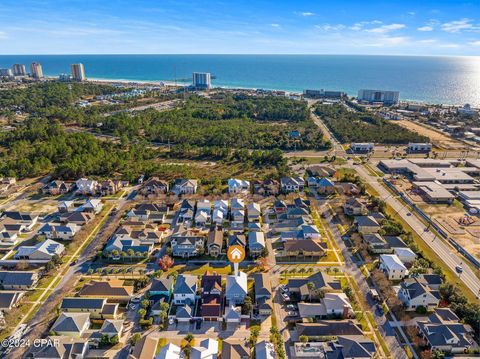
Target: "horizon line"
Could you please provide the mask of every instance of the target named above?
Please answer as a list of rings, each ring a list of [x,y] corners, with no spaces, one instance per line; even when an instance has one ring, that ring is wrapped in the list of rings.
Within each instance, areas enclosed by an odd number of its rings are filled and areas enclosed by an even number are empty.
[[[311,53],[104,53],[50,53],[45,53],[41,54],[0,54],[0,57],[9,56],[362,56],[366,57],[370,56],[383,57],[438,57],[461,58],[480,58],[480,55],[432,55],[418,54],[414,55],[404,54],[361,54],[349,53],[343,54],[327,53],[323,54]]]

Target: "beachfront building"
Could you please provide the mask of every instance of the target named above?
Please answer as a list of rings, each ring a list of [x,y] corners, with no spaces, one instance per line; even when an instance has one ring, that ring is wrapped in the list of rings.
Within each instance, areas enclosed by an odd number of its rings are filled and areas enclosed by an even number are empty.
[[[43,78],[43,72],[42,65],[38,63],[34,62],[32,62],[30,66],[30,73],[31,77],[36,78],[34,79],[39,79]]]
[[[211,73],[195,72],[192,75],[192,84],[194,88],[199,89],[210,89],[211,87]]]
[[[84,67],[82,63],[77,63],[79,64],[72,64],[71,67],[71,73],[74,81],[82,81],[86,80],[84,69]]]
[[[399,92],[397,91],[369,90],[371,89],[362,89],[358,91],[358,101],[370,103],[382,103],[386,105],[399,104]]]
[[[26,76],[26,69],[24,64],[14,64],[12,67],[13,75],[16,76]]]
[[[303,96],[306,98],[315,98],[336,99],[341,99],[345,94],[344,92],[340,91],[333,91],[321,89],[319,90],[309,89],[305,89],[303,92]]]

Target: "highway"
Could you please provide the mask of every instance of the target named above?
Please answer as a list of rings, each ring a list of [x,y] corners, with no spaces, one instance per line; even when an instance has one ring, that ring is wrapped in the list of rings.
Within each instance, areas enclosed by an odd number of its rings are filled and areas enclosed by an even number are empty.
[[[363,181],[369,184],[373,189],[379,193],[381,199],[385,201],[411,228],[441,259],[452,271],[458,275],[459,280],[463,282],[467,288],[471,290],[474,295],[480,298],[480,280],[469,266],[463,264],[467,260],[460,255],[458,255],[456,250],[452,246],[430,231],[425,231],[426,227],[420,219],[404,206],[402,202],[393,196],[381,183],[377,181],[378,178],[369,174],[367,170],[361,165],[353,165],[353,161],[349,160],[345,166],[356,171]],[[347,154],[345,150],[317,115],[312,112],[312,119],[320,128],[329,139],[331,141],[333,150],[336,156],[347,158]],[[458,265],[463,268],[463,273],[457,273],[456,268]]]

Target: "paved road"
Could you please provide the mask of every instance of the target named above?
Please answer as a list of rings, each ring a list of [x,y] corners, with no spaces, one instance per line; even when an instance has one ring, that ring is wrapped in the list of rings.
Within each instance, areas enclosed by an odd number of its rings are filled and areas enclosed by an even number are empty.
[[[377,303],[370,297],[369,293],[371,289],[355,261],[352,254],[346,246],[338,229],[336,220],[325,206],[327,204],[327,200],[319,201],[322,207],[321,211],[326,216],[326,220],[337,244],[340,249],[345,261],[344,269],[347,275],[351,276],[357,284],[361,291],[364,298],[365,298],[370,310],[373,315],[382,336],[385,340],[390,352],[394,358],[404,359],[408,358],[406,354],[398,340],[393,329],[385,316],[380,314],[375,308]]]
[[[96,249],[102,236],[100,230],[92,241],[83,249],[79,248],[78,252],[71,256],[66,264],[60,271],[67,267],[67,270],[57,285],[55,285],[56,277],[51,283],[48,289],[44,291],[45,295],[49,294],[28,323],[31,329],[29,333],[24,336],[23,339],[32,341],[37,338],[41,338],[48,328],[50,323],[51,315],[55,308],[66,293],[73,289],[76,280],[76,276],[86,267],[88,267],[88,262],[92,255],[96,253]],[[117,207],[120,212],[127,202],[125,198],[130,191],[137,190],[139,187],[132,187],[127,194],[125,191],[124,197],[117,200]],[[8,357],[15,358],[19,358],[30,348],[17,348],[10,353]],[[109,217],[106,222],[101,225],[102,229],[108,226],[113,217]],[[105,213],[105,216],[109,216],[114,206],[109,211]],[[77,262],[72,265],[73,261],[78,255]],[[92,229],[93,234],[96,229]],[[61,271],[57,275],[61,275]],[[32,306],[32,311],[35,309]]]
[[[477,297],[480,293],[480,280],[469,266],[463,263],[467,260],[456,253],[458,252],[442,239],[434,234],[430,231],[425,231],[426,227],[408,208],[388,191],[382,184],[377,181],[377,177],[370,175],[363,166],[352,166],[364,181],[368,183],[378,192],[380,196],[390,207],[394,209],[398,214],[443,261],[455,274],[456,272],[456,266],[461,265],[464,271],[458,277]]]
[[[412,229],[443,261],[455,274],[456,272],[456,266],[461,265],[464,270],[458,277],[477,297],[480,296],[480,280],[468,265],[462,265],[466,260],[458,254],[456,250],[442,239],[436,236],[431,231],[425,231],[425,225],[414,215],[380,183],[377,181],[377,177],[369,174],[362,165],[353,166],[353,161],[348,161],[347,166],[357,171],[360,177],[374,188],[379,193],[381,198],[398,213],[398,214]],[[334,136],[317,116],[313,114],[312,117],[314,121],[322,130],[332,143],[336,155],[346,157],[347,153],[339,143]]]

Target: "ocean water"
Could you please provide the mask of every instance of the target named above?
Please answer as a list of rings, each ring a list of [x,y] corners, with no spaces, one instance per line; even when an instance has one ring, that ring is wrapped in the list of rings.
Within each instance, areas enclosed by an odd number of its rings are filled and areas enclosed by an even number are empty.
[[[0,59],[0,67],[9,67],[15,63],[23,63],[27,65],[34,61],[42,63],[44,75],[53,76],[70,71],[70,64],[80,62],[84,64],[87,78],[118,80],[159,81],[177,81],[181,83],[191,82],[191,72],[211,72],[214,77],[213,84],[217,86],[251,88],[274,89],[300,92],[307,88],[314,89],[342,90],[351,95],[356,95],[359,89],[364,88],[400,91],[400,100],[412,100],[430,103],[459,104],[469,103],[475,106],[480,106],[480,57],[427,57],[393,56],[317,55],[2,55]]]

